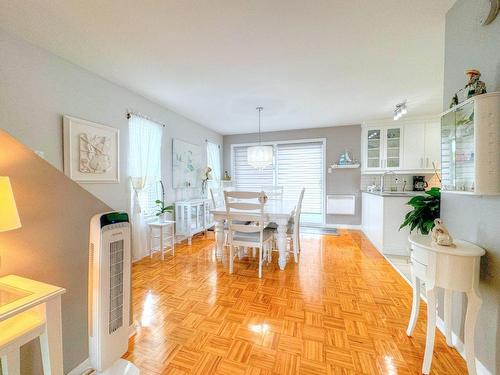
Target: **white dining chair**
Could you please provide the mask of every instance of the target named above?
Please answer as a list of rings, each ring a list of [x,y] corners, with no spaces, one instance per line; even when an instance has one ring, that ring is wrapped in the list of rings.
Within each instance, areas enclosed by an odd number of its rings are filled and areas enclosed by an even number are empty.
[[[234,252],[234,247],[243,248],[241,247],[258,249],[259,264],[258,267],[258,277],[262,278],[262,268],[265,260],[269,261],[272,248],[273,232],[266,228],[264,209],[264,192],[224,191],[224,195],[228,226],[227,235],[227,245],[229,248],[229,273],[233,274],[234,268],[234,260],[236,256]],[[249,224],[241,224],[246,221]]]
[[[276,186],[272,185],[274,186],[264,186],[262,187],[262,191],[264,191],[269,200],[282,200],[283,198],[283,190],[284,190],[283,186]]]
[[[299,197],[297,204],[288,223],[287,230],[287,243],[290,248],[290,252],[293,252],[295,262],[298,263],[298,254],[301,250],[300,239],[300,219],[305,188],[302,188]],[[274,232],[275,236],[277,233],[277,226],[272,223],[266,227]],[[277,241],[273,240],[273,248],[275,248],[275,242]]]

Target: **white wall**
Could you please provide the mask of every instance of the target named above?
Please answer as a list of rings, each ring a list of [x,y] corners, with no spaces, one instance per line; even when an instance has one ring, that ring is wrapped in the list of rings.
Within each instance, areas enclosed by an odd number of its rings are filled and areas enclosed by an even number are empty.
[[[82,186],[114,209],[128,209],[129,189],[127,174],[128,134],[127,108],[144,114],[159,122],[165,123],[162,154],[162,171],[164,184],[168,187],[167,200],[172,201],[180,197],[180,191],[175,194],[172,188],[172,138],[178,138],[203,147],[202,154],[206,158],[205,139],[222,145],[222,136],[141,96],[108,81],[47,51],[34,46],[19,38],[11,35],[0,29],[0,127],[34,150],[43,151],[46,160],[59,169],[63,169],[62,116],[66,114],[111,126],[120,129],[121,182],[117,184],[82,184]]]

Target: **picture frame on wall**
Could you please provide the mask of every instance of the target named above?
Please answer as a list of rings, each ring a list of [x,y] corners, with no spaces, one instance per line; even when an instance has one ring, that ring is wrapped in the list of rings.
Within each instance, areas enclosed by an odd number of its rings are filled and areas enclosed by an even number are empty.
[[[64,173],[73,180],[80,183],[120,183],[119,143],[119,129],[75,117],[64,115],[63,121]]]
[[[200,175],[202,166],[201,147],[202,146],[189,143],[178,139],[173,139],[173,155],[172,159],[173,163],[173,188],[196,188],[201,186],[201,175]]]

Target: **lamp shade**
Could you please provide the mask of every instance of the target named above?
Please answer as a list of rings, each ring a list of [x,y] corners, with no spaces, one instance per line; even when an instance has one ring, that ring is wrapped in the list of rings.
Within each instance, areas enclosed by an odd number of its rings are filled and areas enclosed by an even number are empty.
[[[16,229],[21,227],[21,224],[12,190],[9,177],[0,176],[0,232]]]
[[[260,145],[256,146],[248,147],[247,151],[247,155],[248,163],[255,168],[262,169],[269,165],[273,162],[273,146],[264,146]]]

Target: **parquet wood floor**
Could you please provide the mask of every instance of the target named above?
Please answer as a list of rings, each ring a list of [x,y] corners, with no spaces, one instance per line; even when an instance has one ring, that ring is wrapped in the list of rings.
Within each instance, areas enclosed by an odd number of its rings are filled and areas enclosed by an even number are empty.
[[[133,309],[138,333],[130,339],[129,350],[125,357],[135,363],[144,375],[173,374],[267,375],[288,374],[420,374],[425,342],[425,303],[421,304],[420,318],[412,338],[405,335],[411,304],[411,288],[374,248],[360,231],[342,231],[340,236],[303,235],[299,264],[289,262],[285,271],[279,271],[275,254],[272,264],[264,268],[264,277],[259,280],[255,261],[248,257],[236,262],[235,274],[229,275],[223,265],[216,261],[213,238],[196,237],[192,246],[182,245],[176,248],[176,257],[168,256],[165,261],[145,259],[133,265]],[[438,331],[431,374],[466,374],[465,362],[455,350],[447,347],[443,336]]]

